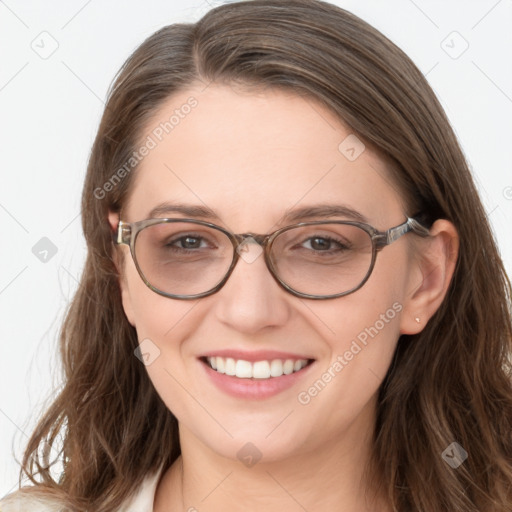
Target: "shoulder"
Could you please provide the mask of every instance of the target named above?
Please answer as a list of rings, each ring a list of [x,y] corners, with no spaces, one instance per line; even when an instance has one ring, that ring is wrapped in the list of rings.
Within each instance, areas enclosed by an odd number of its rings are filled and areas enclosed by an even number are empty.
[[[0,500],[0,512],[68,512],[62,503],[54,498],[37,496],[30,492],[30,488],[23,488],[6,496]],[[152,512],[156,489],[159,480],[163,471],[162,465],[157,472],[147,475],[143,483],[131,498],[124,503],[119,510],[119,512]]]
[[[36,497],[30,495],[25,492],[16,491],[6,496],[0,500],[0,512],[64,512],[64,509],[60,503],[55,500],[50,498]]]

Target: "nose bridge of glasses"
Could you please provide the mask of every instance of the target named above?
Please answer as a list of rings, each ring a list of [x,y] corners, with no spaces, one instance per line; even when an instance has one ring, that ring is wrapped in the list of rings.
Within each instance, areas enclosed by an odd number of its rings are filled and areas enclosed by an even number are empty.
[[[266,252],[267,240],[269,239],[269,235],[265,235],[252,233],[245,233],[241,234],[235,234],[234,237],[236,241],[234,245],[234,258],[237,262],[239,258],[243,260],[247,263],[252,263],[256,260],[263,254],[265,262],[267,259]]]
[[[235,234],[235,238],[237,242],[237,249],[242,245],[251,244],[257,244],[263,248],[266,244],[267,239],[269,238],[268,235],[263,234],[249,233],[244,233],[240,234]]]

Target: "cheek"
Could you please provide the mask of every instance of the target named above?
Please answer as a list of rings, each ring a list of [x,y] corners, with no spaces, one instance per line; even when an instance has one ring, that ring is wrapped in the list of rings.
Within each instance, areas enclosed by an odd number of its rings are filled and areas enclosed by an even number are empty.
[[[370,278],[360,290],[330,302],[314,304],[310,306],[314,314],[311,318],[312,326],[316,331],[323,334],[324,346],[328,347],[329,361],[321,366],[299,396],[299,403],[315,407],[315,414],[321,414],[321,410],[330,412],[324,419],[329,425],[349,420],[360,412],[377,391],[389,368],[400,333],[400,319],[403,306],[407,267],[407,262],[403,255],[390,255],[386,257],[381,258]]]
[[[304,384],[297,397],[303,415],[316,418],[316,424],[322,424],[325,432],[335,434],[343,425],[347,426],[353,423],[354,419],[366,414],[370,414],[379,388],[389,368],[399,335],[399,321],[401,306],[398,301],[393,302],[391,297],[376,299],[369,294],[349,302],[339,305],[336,320],[331,320],[334,333],[323,339],[329,346],[330,357],[318,367],[317,372]]]
[[[320,302],[311,306],[315,314],[322,320],[325,327],[322,332],[329,333],[330,345],[338,352],[350,349],[351,342],[356,340],[365,346],[370,345],[369,341],[378,338],[383,346],[393,344],[398,337],[400,315],[404,305],[408,271],[409,266],[407,256],[401,251],[389,252],[384,254],[385,250],[379,254],[373,271],[369,279],[360,289],[349,295],[330,301]]]
[[[194,316],[193,310],[198,304],[197,300],[189,301],[172,299],[159,295],[146,286],[134,267],[127,270],[128,294],[141,354],[148,354],[147,360],[143,361],[150,377],[158,391],[161,386],[168,388],[171,375],[178,377],[185,372],[181,371],[181,362],[185,356],[184,351],[186,347],[180,340],[185,340],[192,335],[197,323],[189,320]]]
[[[188,321],[193,315],[193,310],[198,300],[192,301],[174,300],[158,295],[146,286],[135,271],[136,275],[131,275],[129,286],[139,345],[138,357],[144,365],[156,391],[169,409],[179,418],[188,417],[202,417],[203,412],[189,397],[188,392],[195,396],[197,392],[190,383],[190,368],[185,364],[183,359],[187,359],[187,364],[193,364],[195,360],[185,354],[187,345],[181,342],[192,336],[197,322]],[[207,422],[207,417],[202,419]]]
[[[379,379],[384,377],[396,346],[400,331],[400,316],[403,306],[393,293],[378,297],[371,294],[360,294],[363,295],[341,304],[335,320],[331,314],[331,324],[333,333],[328,339],[331,355],[331,363],[336,364],[335,368],[339,373],[350,374],[355,378],[356,373],[363,379],[373,375]]]
[[[191,301],[175,300],[157,294],[147,286],[139,275],[131,258],[129,258],[125,268],[127,285],[125,293],[127,305],[131,310],[139,341],[145,338],[149,338],[160,344],[165,342],[173,330],[185,317],[198,301]]]

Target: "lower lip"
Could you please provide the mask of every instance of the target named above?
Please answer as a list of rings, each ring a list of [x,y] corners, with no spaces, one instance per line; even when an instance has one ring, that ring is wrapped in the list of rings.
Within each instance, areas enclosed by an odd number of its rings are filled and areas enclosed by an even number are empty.
[[[222,391],[237,398],[250,399],[265,399],[276,395],[290,388],[307,374],[314,363],[314,361],[299,371],[288,375],[283,375],[279,377],[271,377],[267,379],[241,378],[220,373],[213,369],[205,362],[199,360],[202,367],[214,384]]]

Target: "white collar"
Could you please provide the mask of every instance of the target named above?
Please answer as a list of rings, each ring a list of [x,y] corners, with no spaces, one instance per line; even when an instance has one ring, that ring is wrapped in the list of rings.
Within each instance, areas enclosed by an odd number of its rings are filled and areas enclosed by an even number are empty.
[[[156,472],[147,476],[140,486],[139,490],[129,502],[125,506],[121,508],[121,512],[153,512],[153,508],[157,485],[163,470],[163,464]]]

